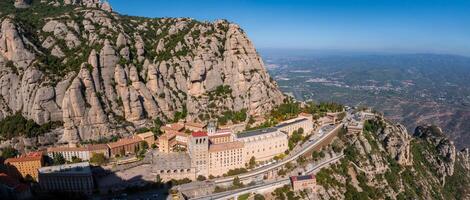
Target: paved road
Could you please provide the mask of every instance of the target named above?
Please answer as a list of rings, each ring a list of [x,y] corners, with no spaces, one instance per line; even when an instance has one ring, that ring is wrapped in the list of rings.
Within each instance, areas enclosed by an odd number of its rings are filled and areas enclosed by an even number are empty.
[[[227,199],[234,198],[241,195],[248,193],[255,192],[266,189],[272,189],[277,188],[290,183],[290,181],[289,177],[285,178],[284,178],[272,181],[264,182],[256,185],[234,190],[218,193],[213,194],[205,196],[193,198],[193,200],[200,200],[221,199]],[[309,174],[316,170],[320,169],[327,166],[331,163],[335,162],[345,156],[342,154],[340,155],[339,155],[324,161],[320,163],[305,173]]]
[[[243,174],[238,175],[238,176],[241,180],[249,178],[252,178],[256,176],[264,174],[266,172],[284,165],[287,163],[292,161],[296,159],[313,148],[320,144],[332,134],[344,125],[341,123],[326,133],[323,133],[319,138],[308,141],[303,144],[301,149],[300,150],[296,149],[298,151],[293,151],[293,154],[290,154],[288,157],[281,161],[253,170]],[[235,176],[230,176],[232,177],[224,177],[212,180],[217,184],[231,182]],[[329,125],[322,127],[323,128],[328,126]]]

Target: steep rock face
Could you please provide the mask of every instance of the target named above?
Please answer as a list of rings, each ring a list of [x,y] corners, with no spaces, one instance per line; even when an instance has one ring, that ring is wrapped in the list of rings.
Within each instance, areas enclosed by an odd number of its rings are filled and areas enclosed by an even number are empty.
[[[16,25],[12,21],[12,20],[7,18],[3,20],[1,24],[0,41],[0,51],[1,55],[7,60],[12,61],[18,68],[23,69],[32,63],[35,57],[29,50],[25,48],[25,43],[30,42],[20,34]]]
[[[340,134],[338,140],[345,144],[343,151],[345,155],[339,162],[321,170],[316,175],[318,185],[317,191],[311,194],[319,199],[468,199],[470,195],[470,169],[468,168],[469,150],[465,149],[456,154],[454,146],[436,126],[421,126],[417,128],[414,137],[404,136],[406,132],[402,126],[377,117],[376,119],[366,123],[363,134]],[[327,155],[332,153],[330,149],[325,149]]]
[[[464,168],[470,171],[470,149],[468,148],[466,148],[464,149],[458,153],[458,160],[460,160],[463,164]]]
[[[94,83],[95,82],[85,64],[83,64],[79,73],[72,82],[65,94],[62,103],[64,126],[64,141],[78,141],[84,139],[89,139],[96,140],[104,136],[109,136],[110,132],[107,126],[108,120],[101,106],[101,103],[96,94]]]
[[[412,163],[410,149],[410,144],[411,138],[406,129],[407,128],[400,124],[393,124],[387,123],[386,127],[382,131],[378,133],[378,138],[382,143],[387,152],[401,165],[409,165]]]
[[[429,143],[431,147],[430,151],[435,151],[438,155],[436,158],[427,154],[426,158],[432,165],[442,177],[442,181],[444,184],[446,176],[452,176],[454,172],[454,166],[456,159],[456,155],[457,155],[455,147],[453,143],[447,138],[439,127],[434,126],[431,125],[419,126],[415,129],[414,136],[423,139],[428,143]]]
[[[213,23],[201,22],[185,18],[170,18],[152,19],[123,16],[112,12],[109,4],[93,0],[77,0],[55,1],[46,1],[36,2],[26,9],[33,16],[3,14],[1,18],[0,41],[0,82],[1,86],[0,111],[0,118],[19,112],[40,124],[52,121],[63,121],[64,129],[63,142],[77,142],[81,140],[94,140],[134,130],[148,125],[157,117],[163,120],[169,120],[177,117],[192,121],[205,121],[219,117],[224,111],[231,110],[235,111],[246,110],[247,114],[256,116],[264,114],[283,100],[283,96],[269,76],[253,45],[239,26],[222,20]],[[42,15],[44,6],[38,4],[46,4],[55,12],[48,12],[47,16]],[[45,20],[31,21],[31,17],[40,17]],[[35,31],[25,27],[39,27]]]

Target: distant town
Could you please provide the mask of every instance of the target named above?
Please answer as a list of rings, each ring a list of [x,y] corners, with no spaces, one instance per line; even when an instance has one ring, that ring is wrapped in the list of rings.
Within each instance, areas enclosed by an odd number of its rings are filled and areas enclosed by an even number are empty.
[[[247,122],[218,125],[216,120],[206,123],[188,122],[183,120],[162,125],[159,130],[161,134],[157,135],[150,131],[135,134],[131,137],[118,139],[108,143],[71,144],[64,146],[54,146],[42,150],[25,153],[16,157],[6,159],[0,177],[2,190],[9,199],[27,199],[33,196],[47,196],[53,194],[80,194],[83,198],[96,197],[100,198],[125,197],[133,191],[143,191],[135,194],[152,199],[161,199],[166,196],[170,199],[229,199],[253,190],[260,192],[289,185],[296,191],[301,190],[315,191],[315,171],[343,157],[341,153],[327,157],[309,168],[298,169],[290,162],[301,159],[329,144],[338,133],[345,130],[355,134],[360,133],[363,129],[362,124],[367,119],[373,118],[375,114],[368,112],[359,112],[347,107],[342,111],[325,113],[320,117],[302,112],[295,116],[268,127],[265,118],[255,118],[250,127],[263,127],[247,129]]]

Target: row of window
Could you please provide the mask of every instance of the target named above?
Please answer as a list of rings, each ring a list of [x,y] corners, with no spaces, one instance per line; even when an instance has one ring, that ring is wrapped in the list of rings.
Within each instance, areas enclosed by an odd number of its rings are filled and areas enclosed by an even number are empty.
[[[42,183],[41,185],[47,189],[52,190],[57,190],[61,189],[70,190],[88,190],[93,188],[92,184],[92,180],[91,177],[82,178],[84,177],[77,178],[73,178],[73,179],[65,177],[52,177],[44,178],[44,177],[39,180],[43,182]]]
[[[189,172],[192,170],[190,169],[182,169],[178,170],[176,169],[174,170],[160,170],[161,175],[162,174],[166,172],[167,173],[176,173],[180,172],[181,173],[185,172]]]

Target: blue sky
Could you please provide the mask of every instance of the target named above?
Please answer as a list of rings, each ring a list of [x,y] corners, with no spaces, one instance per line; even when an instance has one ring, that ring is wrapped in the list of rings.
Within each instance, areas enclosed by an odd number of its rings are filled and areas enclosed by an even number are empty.
[[[470,0],[322,0],[237,0],[109,0],[114,10],[122,14],[151,17],[190,17],[199,20],[212,21],[216,19],[226,19],[240,25],[247,33],[257,48],[331,50],[404,53],[437,53],[456,54],[470,56]]]

